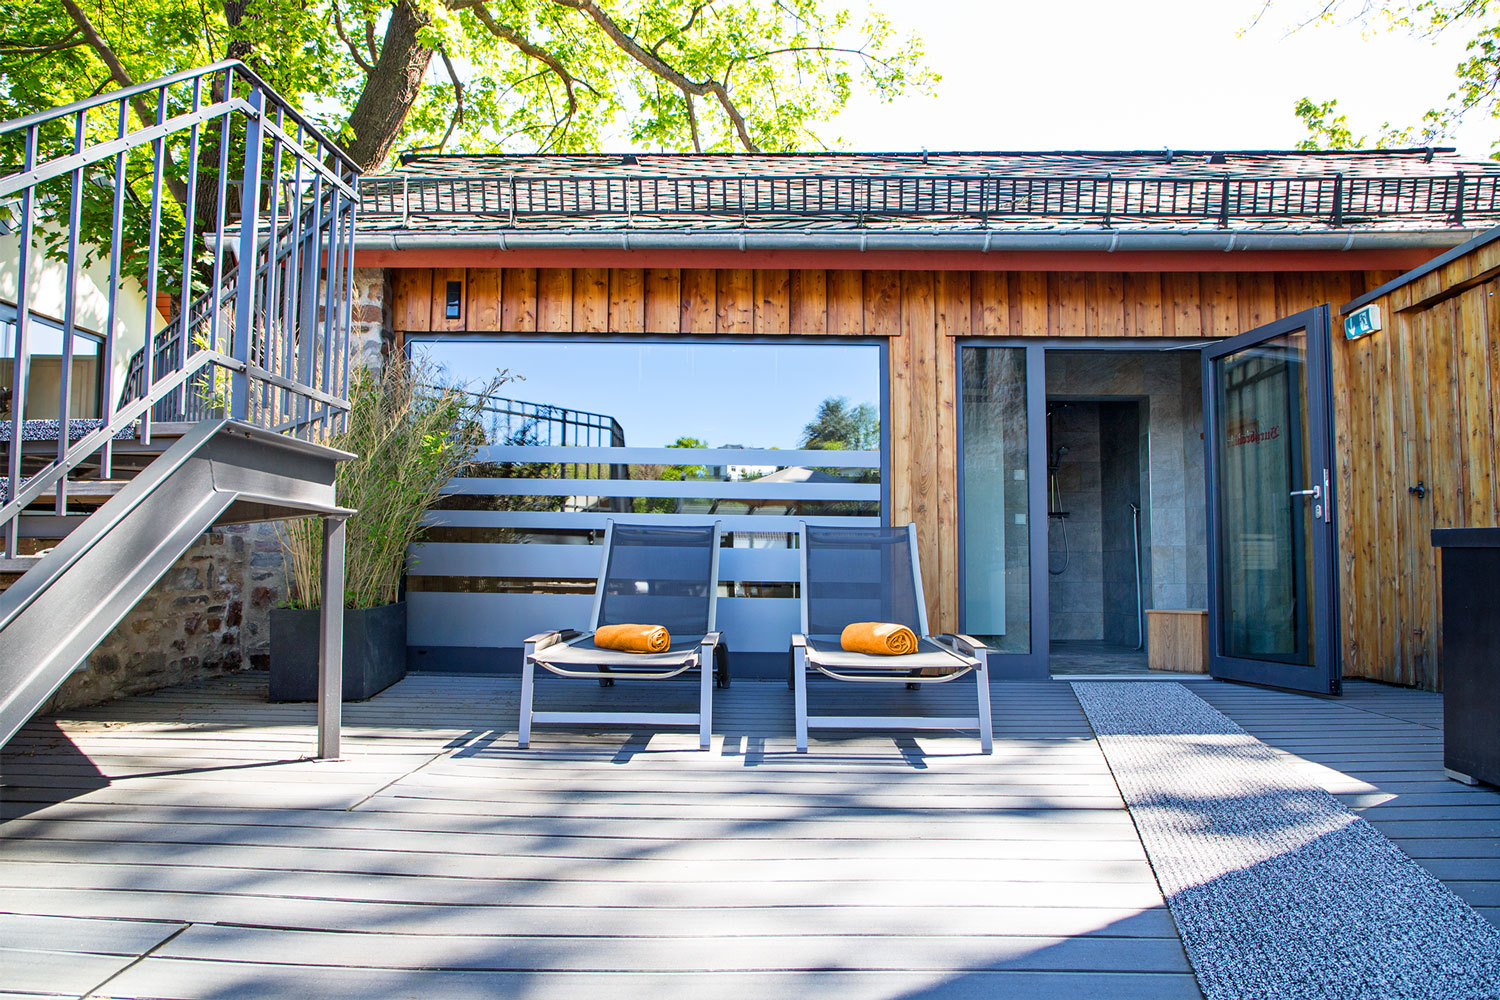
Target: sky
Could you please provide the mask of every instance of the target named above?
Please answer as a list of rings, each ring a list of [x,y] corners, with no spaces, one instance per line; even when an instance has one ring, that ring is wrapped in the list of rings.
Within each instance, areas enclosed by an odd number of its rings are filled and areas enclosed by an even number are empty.
[[[1433,43],[1390,32],[1368,36],[1358,25],[1318,25],[1287,33],[1313,7],[1312,0],[1283,0],[1253,26],[1264,0],[1078,0],[1020,3],[967,0],[873,0],[899,28],[918,31],[926,43],[928,64],[944,76],[933,97],[905,97],[890,105],[860,94],[826,132],[854,150],[1051,149],[1224,149],[1290,148],[1307,133],[1292,111],[1298,98],[1336,99],[1357,133],[1377,131],[1383,121],[1408,125],[1453,90],[1452,70],[1463,54],[1460,37]],[[1497,131],[1494,121],[1477,120],[1462,131],[1456,144],[1466,155],[1487,156]],[[862,0],[847,0],[856,12],[866,9]]]
[[[479,342],[466,338],[429,344],[418,354],[445,368],[451,380],[480,385],[502,367],[525,378],[502,387],[499,393],[511,398],[608,414],[620,422],[629,446],[665,447],[684,435],[707,441],[711,447],[734,444],[750,447],[795,448],[823,398],[844,395],[851,405],[867,402],[879,407],[879,348],[853,345],[643,344]]]

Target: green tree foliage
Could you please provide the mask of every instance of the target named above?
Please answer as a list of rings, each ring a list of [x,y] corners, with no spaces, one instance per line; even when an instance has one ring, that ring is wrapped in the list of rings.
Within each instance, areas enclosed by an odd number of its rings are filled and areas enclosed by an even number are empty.
[[[700,465],[636,466],[634,467],[640,474],[633,477],[640,480],[677,481],[703,480],[707,478],[707,467]],[[634,513],[675,513],[677,500],[670,498],[634,498]],[[681,436],[667,448],[704,449],[710,447],[706,441],[687,436]]]
[[[879,448],[879,417],[876,408],[867,402],[850,407],[847,397],[826,397],[820,404],[814,419],[804,427],[800,446],[809,449],[871,450]]]
[[[10,117],[226,57],[242,59],[293,102],[306,109],[366,170],[382,166],[395,151],[594,151],[611,144],[666,150],[794,150],[825,145],[822,129],[860,86],[888,99],[911,87],[927,88],[937,77],[923,67],[920,40],[902,36],[878,13],[856,24],[848,11],[825,0],[394,0],[10,0],[0,7],[0,116]]]
[[[365,170],[380,169],[400,152],[590,152],[608,146],[675,151],[788,150],[823,146],[830,140],[820,130],[861,86],[887,99],[938,79],[922,66],[921,41],[902,37],[877,13],[860,24],[829,0],[128,0],[8,0],[0,5],[0,119],[8,119],[229,57],[243,61],[318,124]],[[153,199],[151,147],[135,149],[126,163],[123,273],[144,280],[152,207],[162,212],[160,291],[178,297],[190,163],[185,131],[167,139],[163,161],[165,198]],[[112,159],[92,166],[84,192],[82,240],[89,258],[109,247],[114,184]],[[210,128],[199,145],[195,235],[217,230],[218,130]],[[67,177],[39,192],[43,242],[54,257],[62,254]],[[65,119],[41,130],[42,157],[71,152],[72,125]],[[21,162],[23,133],[0,136],[0,162],[12,169]],[[128,128],[155,120],[154,98],[144,94],[130,104]],[[112,139],[118,122],[100,113],[86,123],[92,141]],[[188,277],[201,295],[211,276],[201,244]],[[237,212],[238,186],[231,183],[224,208],[231,220]],[[231,181],[241,176],[236,144],[226,158]],[[168,116],[186,112],[186,94],[169,98]]]
[[[1460,121],[1481,115],[1493,123],[1500,118],[1500,0],[1323,0],[1301,27],[1317,23],[1357,23],[1371,31],[1398,31],[1428,39],[1458,34],[1466,39],[1465,57],[1455,66],[1453,88],[1416,122],[1398,126],[1386,121],[1374,135],[1355,135],[1345,115],[1337,111],[1338,100],[1315,101],[1304,96],[1297,104],[1294,111],[1307,127],[1309,136],[1298,144],[1303,149],[1415,146],[1431,145],[1452,137]],[[1500,137],[1491,145],[1500,159]]]

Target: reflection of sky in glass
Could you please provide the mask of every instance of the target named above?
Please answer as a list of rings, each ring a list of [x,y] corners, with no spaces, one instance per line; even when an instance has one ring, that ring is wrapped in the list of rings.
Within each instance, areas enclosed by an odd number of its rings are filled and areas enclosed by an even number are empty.
[[[487,342],[447,340],[414,344],[413,354],[440,367],[443,381],[481,384],[500,368],[525,377],[499,390],[510,398],[612,415],[622,425],[628,446],[666,446],[685,435],[707,441],[711,445],[795,448],[823,398],[845,396],[851,406],[879,401],[879,348],[872,345],[798,345]]]
[[[27,334],[28,355],[41,355],[62,356],[63,337],[61,328],[45,322],[33,322],[28,325]],[[15,349],[16,325],[11,321],[0,321],[0,357],[14,357]],[[74,339],[74,350],[76,356],[94,356],[99,350],[99,341],[75,332]]]

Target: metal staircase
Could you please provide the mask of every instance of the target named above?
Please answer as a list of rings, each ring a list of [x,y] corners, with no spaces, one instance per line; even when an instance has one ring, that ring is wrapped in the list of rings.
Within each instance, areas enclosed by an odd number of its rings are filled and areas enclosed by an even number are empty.
[[[348,413],[350,288],[358,170],[334,145],[243,65],[225,61],[0,124],[0,220],[19,236],[18,284],[4,338],[10,370],[4,475],[0,482],[1,573],[13,581],[0,595],[0,746],[12,736],[205,530],[215,525],[317,515],[325,524],[324,594],[343,593],[343,511],[335,504],[334,475],[345,454],[326,445]],[[323,615],[318,754],[338,755],[342,608],[335,602]],[[108,256],[107,310],[102,330],[86,330],[79,321],[85,261]],[[99,340],[99,380],[92,412],[76,413],[75,344],[88,335]],[[130,294],[142,295],[148,318],[164,300],[173,318],[157,329],[128,329],[123,305]],[[42,301],[33,272],[44,254],[63,268],[61,302]],[[102,203],[111,208],[109,234],[82,235]],[[114,384],[114,363],[138,342],[123,388]],[[53,398],[57,410],[28,405],[28,396]],[[55,360],[59,385],[38,384]]]

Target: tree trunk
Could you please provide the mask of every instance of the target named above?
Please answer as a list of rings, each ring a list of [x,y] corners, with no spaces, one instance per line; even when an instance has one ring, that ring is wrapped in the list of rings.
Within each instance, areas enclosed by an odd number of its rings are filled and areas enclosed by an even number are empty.
[[[387,158],[405,120],[419,95],[422,80],[434,51],[417,41],[417,33],[429,23],[430,17],[408,0],[401,0],[392,11],[383,40],[380,55],[368,77],[349,119],[349,125],[354,134],[345,151],[364,170],[374,169]]]

